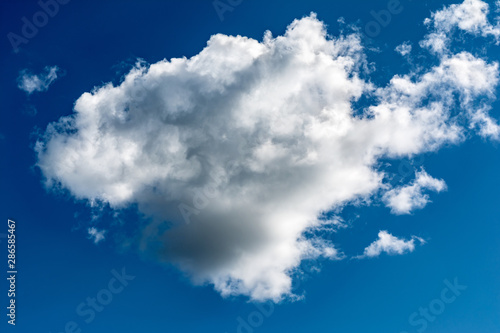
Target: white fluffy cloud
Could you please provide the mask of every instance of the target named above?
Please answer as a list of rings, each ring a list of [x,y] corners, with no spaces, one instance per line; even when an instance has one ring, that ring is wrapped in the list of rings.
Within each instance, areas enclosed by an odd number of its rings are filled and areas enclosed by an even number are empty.
[[[386,231],[383,230],[378,233],[378,239],[365,248],[363,255],[356,258],[377,257],[384,252],[390,255],[400,255],[409,252],[413,252],[415,248],[415,240],[419,241],[421,245],[425,243],[424,239],[414,236],[410,240],[400,239],[394,236]]]
[[[434,52],[439,53],[447,52],[451,39],[451,33],[455,28],[468,33],[485,37],[491,36],[496,39],[498,44],[500,36],[500,26],[491,24],[488,19],[489,7],[488,3],[480,0],[465,0],[464,3],[451,5],[433,13],[431,17],[427,19],[423,22],[434,29],[421,43],[422,47],[427,47]]]
[[[239,36],[214,35],[204,49],[194,57],[165,60],[150,65],[138,64],[118,86],[107,84],[81,96],[74,106],[75,113],[49,125],[44,136],[37,143],[38,163],[48,186],[64,188],[77,198],[104,203],[117,210],[135,204],[151,221],[143,230],[140,242],[141,250],[177,266],[199,284],[210,283],[223,295],[246,295],[255,300],[279,300],[292,294],[292,275],[303,260],[321,257],[336,259],[344,256],[335,246],[313,232],[337,221],[324,221],[323,213],[385,190],[384,174],[378,167],[379,158],[409,157],[463,140],[465,132],[472,126],[488,136],[497,123],[487,115],[498,79],[498,66],[465,52],[441,57],[439,64],[426,72],[395,76],[387,87],[378,87],[361,78],[367,67],[359,35],[354,34],[329,38],[323,23],[312,15],[292,22],[283,36],[274,37],[267,31],[262,41]],[[376,101],[361,111],[352,107],[364,94]],[[165,221],[175,224],[167,228]]]
[[[387,206],[390,207],[392,212],[396,214],[409,214],[412,210],[424,208],[429,201],[429,196],[422,191],[429,190],[439,192],[446,189],[445,181],[436,179],[427,174],[424,169],[421,171],[416,173],[415,179],[411,184],[392,189],[385,193],[384,198]]]
[[[45,67],[44,72],[37,74],[31,74],[28,70],[24,70],[19,73],[18,82],[18,88],[24,91],[29,94],[31,94],[36,91],[39,92],[47,91],[49,87],[58,77],[58,73],[60,73],[60,69],[56,66],[50,67]]]

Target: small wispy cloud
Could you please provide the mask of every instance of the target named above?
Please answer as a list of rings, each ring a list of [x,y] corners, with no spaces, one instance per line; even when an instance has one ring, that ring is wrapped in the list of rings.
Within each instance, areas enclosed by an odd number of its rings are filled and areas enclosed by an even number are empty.
[[[423,193],[424,190],[431,190],[436,192],[440,192],[446,189],[445,181],[434,178],[425,172],[425,170],[416,173],[416,178],[411,184],[398,187],[387,192],[386,193],[383,198],[387,206],[391,208],[391,212],[395,214],[410,214],[412,210],[424,208],[429,201],[429,196]]]
[[[39,92],[47,91],[50,85],[57,79],[61,72],[58,66],[53,66],[51,67],[47,66],[42,73],[38,74],[32,74],[29,70],[25,69],[20,72],[17,80],[18,82],[18,88],[24,91],[29,94],[31,94],[36,91]]]
[[[99,230],[94,227],[90,227],[89,229],[88,227],[88,233],[89,237],[88,238],[93,240],[95,244],[96,244],[105,239],[105,236],[106,230]]]
[[[365,248],[363,255],[357,256],[358,259],[376,257],[383,253],[386,253],[390,255],[400,255],[404,254],[408,252],[413,252],[415,248],[415,240],[419,240],[420,244],[425,244],[425,242],[422,238],[414,236],[409,240],[401,239],[396,237],[384,230],[383,230],[378,233],[378,239]]]
[[[404,42],[396,47],[395,50],[397,52],[403,56],[405,56],[411,53],[412,49],[412,44],[409,42]]]

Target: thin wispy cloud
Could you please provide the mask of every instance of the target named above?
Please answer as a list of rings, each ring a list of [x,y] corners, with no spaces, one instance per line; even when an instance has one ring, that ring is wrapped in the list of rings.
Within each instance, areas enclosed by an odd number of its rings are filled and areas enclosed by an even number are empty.
[[[403,56],[406,56],[410,54],[412,50],[412,46],[411,43],[407,42],[404,42],[396,47],[395,50],[397,52]]]
[[[52,83],[57,79],[60,74],[60,70],[56,65],[51,67],[45,67],[44,71],[38,74],[34,74],[26,69],[22,70],[19,74],[17,82],[18,82],[18,88],[26,92],[27,94],[31,94],[35,92],[42,92],[47,91]]]
[[[81,95],[74,107],[75,113],[51,124],[37,143],[38,164],[49,187],[65,188],[73,197],[107,205],[116,211],[134,205],[150,220],[136,240],[141,251],[159,261],[173,264],[188,275],[195,284],[212,284],[223,296],[245,295],[254,300],[293,298],[292,276],[304,260],[344,258],[341,248],[316,232],[328,226],[335,227],[338,220],[324,220],[323,214],[354,202],[368,202],[381,195],[395,213],[405,213],[424,206],[430,200],[423,190],[442,191],[445,183],[421,171],[412,183],[392,189],[379,162],[386,158],[399,159],[437,150],[446,145],[461,144],[471,133],[495,140],[499,137],[500,127],[489,113],[498,81],[498,64],[465,51],[452,53],[447,47],[454,25],[477,36],[476,29],[487,29],[488,25],[462,24],[460,20],[482,21],[482,1],[466,1],[465,5],[480,6],[479,19],[466,13],[448,15],[449,7],[433,14],[428,22],[429,32],[422,45],[430,48],[437,62],[431,67],[393,76],[388,85],[376,86],[369,78],[370,72],[359,32],[331,37],[315,14],[293,21],[281,37],[266,32],[261,41],[241,36],[213,35],[200,53],[192,57],[165,60],[149,65],[140,62],[116,87],[110,83]],[[365,249],[364,256],[375,256],[383,252],[400,254],[413,251],[417,237],[404,241],[382,231],[377,241]],[[366,96],[370,104],[360,108],[358,102]],[[439,42],[433,35],[449,31]],[[496,37],[493,33],[481,34],[484,38]]]
[[[98,229],[94,227],[91,227],[87,229],[89,239],[90,239],[96,244],[104,240],[106,231],[104,230],[98,230]]]

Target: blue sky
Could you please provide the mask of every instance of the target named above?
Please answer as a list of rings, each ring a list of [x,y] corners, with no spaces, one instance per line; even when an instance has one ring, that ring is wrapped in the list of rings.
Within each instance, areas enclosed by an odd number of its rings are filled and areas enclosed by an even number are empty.
[[[324,332],[500,332],[500,241],[498,155],[498,69],[494,65],[499,59],[495,4],[489,1],[488,26],[481,16],[459,17],[458,1],[404,1],[377,34],[366,33],[366,28],[392,1],[241,1],[219,16],[211,1],[68,1],[15,53],[7,34],[22,34],[23,16],[30,20],[42,9],[36,1],[4,1],[0,5],[1,52],[0,145],[2,151],[0,204],[3,219],[17,222],[17,327],[10,327],[2,311],[2,330],[25,332]],[[210,179],[187,174],[210,170],[180,162],[186,155],[198,153],[225,173],[230,159],[247,167],[243,173],[218,183],[218,195],[187,224],[177,215],[178,204]],[[354,68],[307,61],[292,37],[264,44],[264,31],[272,31],[272,38],[285,35],[291,22],[304,18],[295,37],[324,56],[339,60],[312,42],[323,38],[317,28],[323,22],[330,39],[339,42],[338,51],[355,64]],[[359,114],[346,129],[334,122],[303,136],[292,120],[324,119],[313,111],[319,97],[324,108],[338,115],[345,110],[335,102],[344,99],[353,113]],[[99,115],[98,140],[93,136],[87,141],[77,134],[91,133],[85,122],[49,131],[46,126],[74,113],[74,108],[84,115]],[[215,33],[223,37],[212,39],[203,62],[172,66],[159,63],[156,69],[175,72],[166,78],[146,76],[149,65],[173,58],[198,56]],[[408,108],[418,114],[430,109],[435,123],[416,116],[408,123],[374,121]],[[120,84],[132,68],[139,68],[143,86]],[[74,107],[81,95],[110,82],[124,91],[103,89]],[[113,298],[90,316],[88,298],[109,297]],[[131,118],[120,125],[105,112],[115,108]],[[304,151],[313,151],[304,166],[289,162]],[[125,159],[134,142],[143,145],[136,160]],[[331,218],[329,225],[307,220],[315,212]],[[114,161],[123,159],[125,177],[115,176]],[[413,47],[405,57],[394,50],[405,41]],[[90,157],[84,153],[88,142],[103,149]],[[247,127],[253,116],[273,125]],[[391,86],[390,79],[410,73],[409,80]],[[444,33],[446,47],[438,50],[439,40],[430,37]],[[426,81],[427,87],[414,86],[402,93],[406,84]],[[320,130],[347,132],[331,139]],[[484,2],[469,0],[467,5],[484,10]],[[425,81],[425,74],[439,67],[442,71]],[[188,110],[191,116],[177,122],[178,113]],[[379,237],[382,230],[393,236],[384,243]],[[426,25],[423,21],[436,11],[442,12]],[[339,36],[358,36],[341,45]],[[291,60],[292,66],[276,60],[275,55]],[[453,293],[449,283],[467,287]],[[261,43],[223,36],[245,36]],[[121,284],[115,276],[124,274],[130,277]],[[181,155],[169,145],[177,139]],[[173,139],[167,135],[176,131],[183,134]],[[483,108],[493,125],[486,125]],[[131,139],[129,147],[115,144]],[[228,135],[227,142],[212,133]],[[431,306],[430,318],[421,314]],[[295,94],[292,82],[302,87]],[[142,58],[143,67],[133,67]],[[2,290],[9,289],[3,277]],[[3,295],[3,310],[9,300]]]

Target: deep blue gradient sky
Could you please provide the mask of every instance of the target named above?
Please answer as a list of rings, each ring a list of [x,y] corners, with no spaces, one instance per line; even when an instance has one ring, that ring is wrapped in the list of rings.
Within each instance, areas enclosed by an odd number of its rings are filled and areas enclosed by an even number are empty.
[[[142,258],[135,251],[120,251],[111,239],[96,245],[86,237],[86,226],[91,214],[88,206],[62,193],[46,192],[33,149],[37,134],[45,129],[47,124],[71,113],[73,104],[81,94],[109,81],[117,83],[139,57],[150,64],[165,58],[194,56],[204,47],[210,36],[216,33],[246,36],[260,40],[267,29],[279,36],[293,20],[314,12],[327,24],[330,35],[338,34],[338,17],[363,28],[371,19],[370,11],[387,8],[387,0],[319,1],[277,1],[245,0],[220,21],[210,1],[70,1],[16,54],[6,37],[9,32],[20,33],[22,16],[30,17],[40,9],[36,1],[2,0],[0,4],[0,85],[0,152],[0,191],[1,233],[6,233],[8,217],[17,221],[18,294],[17,324],[15,329],[6,323],[5,239],[1,239],[1,332],[64,332],[66,322],[75,321],[83,332],[222,332],[237,332],[238,317],[247,318],[257,308],[244,297],[224,299],[209,286],[195,287],[176,270]],[[468,286],[427,328],[425,332],[455,333],[500,332],[500,188],[498,143],[472,135],[465,143],[421,156],[427,173],[446,181],[448,191],[431,196],[432,203],[410,215],[396,216],[382,205],[347,208],[341,215],[353,225],[330,237],[349,255],[356,255],[375,239],[379,230],[389,230],[396,235],[419,235],[428,243],[405,256],[382,256],[368,260],[322,261],[320,273],[304,265],[304,278],[296,280],[296,290],[305,294],[304,300],[280,303],[254,332],[417,332],[407,319],[411,314],[441,295],[446,279]],[[363,44],[381,50],[366,54],[378,66],[371,80],[381,85],[395,74],[408,72],[408,67],[393,49],[404,41],[418,42],[426,32],[422,19],[451,1],[400,1],[404,8],[376,38],[365,38]],[[78,305],[108,286],[113,268],[136,277],[88,324],[75,312]],[[47,91],[29,96],[17,88],[18,72],[27,68],[36,72],[56,64],[65,72]],[[498,48],[490,48],[490,59],[499,59]],[[123,219],[133,222],[137,217],[132,209]],[[499,106],[496,102],[491,115],[499,119]],[[37,109],[35,116],[29,112],[30,105]],[[424,59],[421,65],[429,65],[432,60]],[[401,161],[390,161],[396,169]]]

